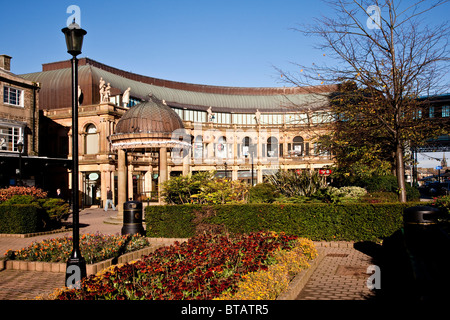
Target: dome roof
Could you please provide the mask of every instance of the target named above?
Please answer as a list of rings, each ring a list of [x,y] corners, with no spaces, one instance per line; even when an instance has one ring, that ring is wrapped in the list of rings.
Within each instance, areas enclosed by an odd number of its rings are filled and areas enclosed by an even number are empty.
[[[114,133],[115,135],[124,134],[140,133],[162,135],[170,135],[178,129],[184,129],[183,123],[180,117],[169,107],[153,95],[151,95],[149,101],[143,102],[127,110],[117,124]]]

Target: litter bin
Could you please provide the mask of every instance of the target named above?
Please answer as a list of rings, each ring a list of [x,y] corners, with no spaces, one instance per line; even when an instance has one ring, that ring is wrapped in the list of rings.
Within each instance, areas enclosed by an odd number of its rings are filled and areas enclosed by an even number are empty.
[[[405,227],[408,227],[413,225],[420,226],[425,226],[436,225],[440,214],[440,210],[436,208],[428,206],[417,206],[415,207],[411,207],[404,210],[404,215],[403,215]]]
[[[448,269],[448,258],[446,258],[449,248],[446,242],[440,227],[439,220],[441,217],[441,211],[436,208],[428,206],[416,206],[404,210],[403,221],[404,219],[404,240],[405,248],[408,254],[414,277],[413,284],[413,289],[420,300],[425,300],[438,298],[437,293],[448,286],[448,281],[444,279]]]
[[[145,235],[144,229],[142,223],[142,203],[137,201],[128,201],[123,204],[123,226],[121,232],[122,235],[127,234],[138,234]]]

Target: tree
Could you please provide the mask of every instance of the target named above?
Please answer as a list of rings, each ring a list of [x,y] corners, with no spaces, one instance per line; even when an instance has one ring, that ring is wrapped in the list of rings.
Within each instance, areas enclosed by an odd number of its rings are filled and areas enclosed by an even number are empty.
[[[342,128],[351,123],[360,127],[359,146],[367,146],[367,152],[373,152],[380,145],[385,153],[380,159],[387,158],[393,166],[399,189],[399,201],[406,202],[404,155],[408,144],[421,141],[424,137],[438,134],[434,129],[430,131],[425,125],[420,125],[423,107],[426,100],[419,100],[419,96],[442,93],[447,84],[442,81],[449,68],[448,38],[450,34],[447,22],[437,26],[424,26],[421,20],[429,11],[447,4],[447,0],[433,1],[419,1],[413,4],[397,3],[393,0],[376,1],[336,0],[328,3],[334,8],[334,15],[316,19],[314,24],[297,29],[308,35],[318,36],[321,42],[317,48],[331,56],[337,62],[334,66],[322,65],[308,66],[297,64],[300,73],[287,73],[280,70],[285,81],[298,86],[309,86],[314,83],[334,84],[351,82],[355,87],[347,90],[343,99],[348,110],[336,125]]]

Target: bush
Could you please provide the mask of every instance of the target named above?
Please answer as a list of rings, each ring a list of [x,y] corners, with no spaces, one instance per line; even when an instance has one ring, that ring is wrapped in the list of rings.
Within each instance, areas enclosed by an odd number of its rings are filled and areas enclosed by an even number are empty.
[[[445,212],[450,213],[450,196],[443,196],[435,199],[433,205],[439,208],[445,213]]]
[[[36,199],[42,199],[47,197],[47,193],[45,192],[41,189],[34,187],[13,186],[9,186],[11,187],[0,189],[0,203],[10,199],[12,197],[16,195],[29,195]]]
[[[39,232],[42,228],[42,212],[38,206],[34,204],[0,204],[0,233],[15,234],[21,234]]]
[[[398,187],[397,178],[392,175],[386,175],[384,176],[374,176],[361,182],[361,187],[364,187],[369,193],[378,192],[394,192],[397,196],[398,201],[398,195],[399,191]],[[415,201],[420,199],[420,193],[418,189],[410,186],[409,184],[406,184],[407,201]]]
[[[60,225],[62,220],[66,220],[70,214],[70,208],[68,203],[61,199],[57,198],[50,198],[46,199],[39,199],[38,202],[41,207],[45,210],[48,215],[50,219],[56,226]]]
[[[248,192],[248,188],[246,184],[238,180],[234,181],[226,179],[218,179],[214,178],[216,172],[213,171],[209,172],[200,172],[193,175],[181,176],[172,178],[163,184],[162,196],[165,202],[169,204],[221,204],[245,201]]]
[[[40,231],[52,229],[59,228],[63,219],[67,219],[70,213],[69,206],[64,200],[55,198],[43,198],[45,199],[37,198],[32,195],[15,195],[6,200],[1,205],[10,206],[20,204],[37,206],[38,210],[39,221],[37,226],[37,230]]]
[[[325,202],[337,203],[342,202],[351,202],[358,201],[362,197],[368,193],[364,188],[353,186],[337,188],[330,186],[322,190],[315,195],[316,198],[324,201]]]
[[[147,236],[152,237],[191,237],[206,230],[221,230],[233,233],[246,233],[264,231],[284,232],[288,234],[315,240],[375,241],[389,236],[402,226],[402,217],[404,208],[416,205],[415,203],[404,204],[400,203],[392,204],[363,204],[359,203],[337,204],[312,204],[259,204],[204,206],[197,205],[179,206],[150,206],[146,208]]]
[[[398,202],[398,194],[397,194],[393,192],[373,192],[367,194],[361,199],[363,202],[372,203],[393,203]]]
[[[251,203],[271,203],[275,201],[278,195],[278,193],[276,187],[270,184],[264,183],[260,183],[251,188],[250,187],[248,201]]]
[[[275,175],[268,176],[268,182],[276,187],[276,188],[279,193],[288,197],[295,196],[305,196],[309,197],[317,193],[321,189],[326,188],[326,181],[324,177],[319,175],[318,171],[314,171],[306,170],[299,173],[292,171],[283,171],[279,170]]]

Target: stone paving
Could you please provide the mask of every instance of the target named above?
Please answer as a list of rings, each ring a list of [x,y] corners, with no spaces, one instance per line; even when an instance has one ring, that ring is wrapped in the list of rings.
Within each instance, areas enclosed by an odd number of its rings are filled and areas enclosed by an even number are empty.
[[[366,273],[367,267],[372,264],[371,257],[354,248],[352,243],[316,243],[316,245],[323,248],[325,256],[316,269],[296,300],[365,300],[371,298],[373,294],[366,286],[366,280],[370,275]],[[51,293],[56,289],[64,286],[65,274],[59,273],[12,270],[0,270],[0,300],[18,300],[31,299]],[[102,222],[108,217],[116,213],[109,210],[106,214],[102,209],[85,209],[80,214],[80,233],[120,234],[122,225],[107,224]],[[0,237],[0,257],[9,249],[18,250],[34,242],[45,239],[72,235],[71,231],[61,233],[37,236],[28,238],[6,237]]]
[[[340,247],[328,247],[324,248],[324,254],[325,256],[314,272],[305,286],[298,296],[296,300],[364,300],[374,298],[374,292],[367,287],[366,282],[370,276],[367,272],[367,266],[373,265],[372,258],[350,246],[346,248]]]

